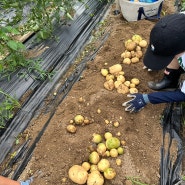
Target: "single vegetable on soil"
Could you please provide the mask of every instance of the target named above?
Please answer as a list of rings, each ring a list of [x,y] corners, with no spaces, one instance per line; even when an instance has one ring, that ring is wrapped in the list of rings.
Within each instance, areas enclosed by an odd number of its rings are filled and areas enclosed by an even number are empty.
[[[78,184],[85,184],[87,180],[88,174],[87,172],[82,166],[78,165],[74,165],[69,169],[68,174],[70,179],[74,182]]]

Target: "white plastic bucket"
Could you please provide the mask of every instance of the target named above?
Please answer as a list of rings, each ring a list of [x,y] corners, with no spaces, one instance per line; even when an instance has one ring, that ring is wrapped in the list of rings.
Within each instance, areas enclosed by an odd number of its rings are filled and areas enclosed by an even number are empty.
[[[155,2],[151,3],[138,2],[134,2],[127,0],[118,0],[119,5],[123,16],[126,20],[130,22],[131,21],[137,21],[141,19],[148,18],[152,17],[159,14],[160,8],[161,5],[162,7],[163,0],[159,0]],[[139,15],[138,15],[141,9],[144,11],[144,14],[141,14],[139,19],[138,20]]]

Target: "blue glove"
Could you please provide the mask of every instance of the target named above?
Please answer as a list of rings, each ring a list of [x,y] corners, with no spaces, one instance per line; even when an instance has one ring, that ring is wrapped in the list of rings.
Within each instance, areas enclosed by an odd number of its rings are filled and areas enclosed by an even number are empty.
[[[123,103],[122,106],[126,107],[125,110],[125,111],[129,111],[130,113],[135,112],[137,112],[144,108],[145,105],[149,102],[148,95],[146,94],[141,94],[138,93],[134,94],[128,94],[127,97],[129,97],[134,98],[128,101]]]
[[[20,185],[30,185],[31,182],[33,182],[33,177],[29,177],[31,178],[25,181],[20,181]]]

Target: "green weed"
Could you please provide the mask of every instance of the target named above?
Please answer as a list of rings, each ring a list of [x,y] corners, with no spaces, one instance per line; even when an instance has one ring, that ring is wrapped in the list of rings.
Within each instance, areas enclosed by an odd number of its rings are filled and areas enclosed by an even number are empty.
[[[20,108],[20,104],[17,100],[1,90],[0,89],[0,94],[2,98],[0,99],[4,99],[3,100],[0,105],[0,128],[4,128],[5,124],[6,124],[6,122],[12,118],[13,118],[15,109],[18,108]]]

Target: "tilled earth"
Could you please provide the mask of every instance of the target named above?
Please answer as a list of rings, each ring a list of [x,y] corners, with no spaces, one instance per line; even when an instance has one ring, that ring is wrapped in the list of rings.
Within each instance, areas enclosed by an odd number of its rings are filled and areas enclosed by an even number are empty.
[[[156,21],[143,20],[135,22],[127,22],[122,16],[122,14],[114,15],[113,12],[117,7],[113,3],[105,19],[107,22],[107,28],[110,29],[110,35],[93,60],[88,62],[86,67],[79,81],[75,83],[73,87],[69,93],[59,106],[55,107],[56,111],[50,122],[50,123],[38,144],[27,167],[20,178],[25,180],[30,174],[35,176],[33,184],[46,185],[61,184],[70,185],[75,184],[68,177],[68,171],[71,166],[77,164],[82,164],[82,162],[87,161],[92,143],[92,137],[93,133],[98,133],[102,135],[107,131],[109,131],[121,140],[125,140],[124,149],[124,154],[118,156],[122,161],[122,166],[117,166],[114,158],[109,157],[111,165],[116,171],[117,175],[113,180],[105,180],[105,185],[122,185],[131,183],[126,179],[139,177],[140,182],[148,184],[159,184],[160,149],[162,142],[162,129],[160,124],[160,120],[165,104],[156,105],[148,104],[143,110],[136,114],[132,114],[125,112],[122,103],[130,99],[124,94],[118,93],[115,89],[111,91],[104,88],[105,79],[99,71],[103,68],[107,68],[115,64],[120,64],[122,65],[126,80],[130,80],[135,77],[139,79],[140,83],[137,87],[140,93],[147,93],[152,92],[147,85],[147,81],[159,79],[163,76],[162,71],[149,71],[143,68],[142,58],[138,63],[127,65],[122,63],[121,53],[125,50],[124,45],[124,41],[130,39],[134,34],[138,34],[148,41],[150,31]],[[49,113],[41,113],[32,121],[31,125],[25,132],[30,134],[33,139],[35,137],[47,119]],[[66,127],[76,114],[80,114],[89,119],[92,123],[82,126],[78,125],[77,130],[74,134],[67,132]],[[164,1],[163,12],[169,14],[174,12],[174,1]],[[119,121],[119,127],[114,127],[113,123]],[[96,111],[100,109],[100,114]]]

